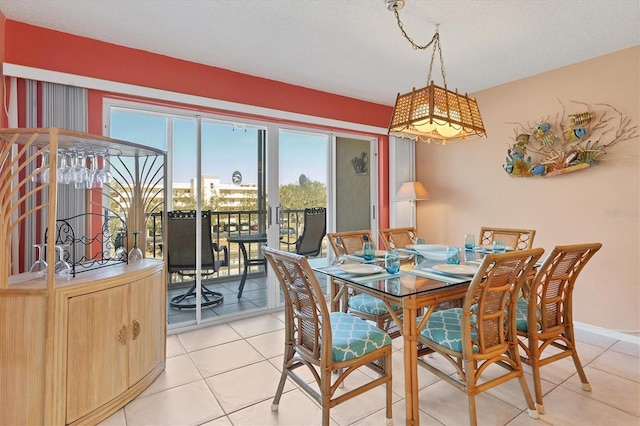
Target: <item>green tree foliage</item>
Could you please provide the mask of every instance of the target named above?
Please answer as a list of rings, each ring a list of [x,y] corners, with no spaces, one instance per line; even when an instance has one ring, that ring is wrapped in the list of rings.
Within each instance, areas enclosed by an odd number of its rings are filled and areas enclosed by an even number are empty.
[[[325,185],[319,181],[305,180],[303,186],[296,183],[292,183],[280,186],[280,202],[284,209],[289,210],[300,210],[310,207],[321,207],[326,206],[327,189]],[[221,201],[225,198],[214,196],[206,200],[203,204],[203,210],[220,211],[237,211],[239,210],[252,211],[257,209],[257,195],[253,198],[243,199],[240,207],[228,208],[224,208]],[[195,209],[195,198],[189,195],[173,198],[173,206],[177,209],[188,210]]]
[[[305,180],[304,186],[294,183],[280,186],[280,203],[284,209],[291,210],[300,210],[311,207],[322,207],[326,206],[327,192],[327,188],[322,182],[310,180]]]

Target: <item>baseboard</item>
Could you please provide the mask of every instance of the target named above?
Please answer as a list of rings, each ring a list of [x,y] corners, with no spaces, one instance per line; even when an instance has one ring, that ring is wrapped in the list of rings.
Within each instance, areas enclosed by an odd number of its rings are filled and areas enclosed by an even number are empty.
[[[577,329],[608,337],[623,341],[640,345],[640,336],[636,336],[618,331],[583,323],[578,322],[574,321],[574,328]],[[639,331],[632,331],[637,333]]]

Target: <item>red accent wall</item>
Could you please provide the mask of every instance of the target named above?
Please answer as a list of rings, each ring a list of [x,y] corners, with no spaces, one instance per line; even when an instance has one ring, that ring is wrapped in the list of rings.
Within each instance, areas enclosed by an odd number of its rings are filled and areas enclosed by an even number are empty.
[[[72,74],[216,99],[372,126],[386,128],[391,117],[392,107],[240,73],[91,39],[6,19],[4,31],[0,31],[5,37],[4,62]],[[379,162],[379,191],[380,209],[378,220],[381,227],[388,226],[388,136],[375,134],[378,138]],[[103,135],[102,110],[102,99],[105,94],[97,91],[89,91],[89,133]],[[129,99],[135,98],[119,95]]]
[[[0,10],[0,77],[4,84],[0,84],[0,98],[3,106],[0,112],[0,127],[7,127],[8,119],[5,110],[4,105],[6,105],[5,100],[5,93],[4,88],[5,84],[8,84],[5,79],[3,72],[3,67],[5,52],[5,34],[6,18],[4,14]]]
[[[381,127],[387,127],[392,113],[392,106],[383,105],[248,75],[99,41],[14,21],[6,20],[6,49],[5,62],[120,82],[146,87],[156,88],[217,99]]]

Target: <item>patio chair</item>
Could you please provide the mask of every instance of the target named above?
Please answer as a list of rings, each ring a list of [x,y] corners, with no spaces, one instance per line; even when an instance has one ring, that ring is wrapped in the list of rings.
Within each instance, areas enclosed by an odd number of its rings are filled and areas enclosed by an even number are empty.
[[[533,242],[536,230],[524,229],[501,228],[481,227],[479,241],[479,245],[490,245],[496,240],[504,241],[507,247],[511,247],[515,250],[531,249],[533,246]]]
[[[572,298],[575,281],[586,264],[603,245],[599,243],[556,246],[538,271],[531,287],[518,301],[517,318],[517,332],[520,337],[518,343],[525,353],[522,358],[523,362],[531,366],[533,373],[537,409],[539,413],[544,414],[540,371],[541,367],[566,357],[571,357],[581,381],[583,390],[592,391],[577,353],[573,324],[572,307]],[[541,355],[548,349],[546,356]]]
[[[355,293],[350,288],[351,294],[346,294],[346,303],[347,311],[364,319],[375,322],[378,327],[386,331],[393,338],[397,337],[401,335],[400,331],[383,301],[371,295],[362,293]],[[361,251],[364,240],[364,235],[368,235],[369,241],[374,241],[372,234],[370,230],[360,230],[331,233],[327,234],[328,239],[335,254],[338,257],[342,255],[352,255],[358,251]],[[398,315],[402,315],[402,309],[398,306],[396,311]]]
[[[301,235],[295,242],[288,242],[282,241],[282,243],[290,246],[295,244],[295,253],[307,257],[315,257],[319,255],[322,249],[322,242],[326,234],[326,208],[322,207],[306,208],[304,214],[304,227]]]
[[[328,426],[330,421],[329,413],[331,408],[380,385],[386,385],[386,414],[387,424],[392,424],[392,377],[391,340],[387,333],[358,317],[342,312],[329,312],[324,296],[316,277],[304,256],[265,247],[263,252],[276,275],[284,295],[285,307],[285,347],[281,378],[272,405],[272,410],[277,412],[282,393],[288,377],[315,399],[322,409],[322,426]],[[371,368],[376,374],[374,379],[365,374],[358,375],[357,382],[349,384],[349,391],[336,393],[350,374],[364,366]],[[315,380],[315,385],[309,383],[295,371],[301,367],[307,367]],[[369,378],[364,382],[360,382],[364,378]]]
[[[195,209],[187,211],[175,211],[167,212],[167,268],[169,275],[174,273],[180,276],[193,279],[193,283],[189,290],[183,294],[172,297],[170,301],[170,306],[176,309],[194,309],[196,305],[196,213]],[[201,277],[213,276],[221,266],[228,266],[229,262],[228,250],[226,246],[220,246],[212,241],[211,230],[211,213],[203,210],[202,215],[200,248],[201,252]],[[201,306],[203,307],[219,304],[224,300],[221,293],[210,290],[203,282],[201,288]]]
[[[471,282],[465,296],[462,308],[453,308],[433,312],[428,318],[420,317],[418,341],[446,359],[455,369],[457,373],[452,375],[449,369],[441,370],[438,364],[428,362],[427,358],[419,359],[418,363],[443,380],[457,387],[468,395],[469,420],[472,425],[477,425],[475,395],[514,378],[518,379],[527,403],[529,414],[533,419],[538,417],[534,402],[527,386],[518,349],[516,330],[516,297],[526,277],[544,250],[539,248],[533,249],[486,255]],[[496,366],[502,367],[507,371],[501,375],[497,375]],[[487,369],[491,370],[486,377],[481,377]]]

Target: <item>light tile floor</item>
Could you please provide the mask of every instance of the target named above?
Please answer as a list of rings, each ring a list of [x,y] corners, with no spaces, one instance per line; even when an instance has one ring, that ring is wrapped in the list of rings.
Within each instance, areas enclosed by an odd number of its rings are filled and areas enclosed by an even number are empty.
[[[158,379],[138,397],[106,420],[101,425],[149,426],[166,425],[310,425],[320,424],[321,412],[319,406],[291,382],[285,388],[278,413],[270,410],[279,377],[283,353],[284,321],[282,313],[264,315],[168,336],[166,369]],[[571,360],[566,358],[542,369],[545,413],[537,421],[528,417],[518,383],[513,380],[479,395],[477,401],[479,425],[640,425],[640,345],[577,330],[578,350],[593,390],[589,392],[582,391]],[[468,423],[466,395],[423,369],[419,369],[420,424],[459,425]],[[384,425],[384,389],[380,387],[332,409],[331,416],[333,425]],[[405,424],[404,386],[402,341],[395,339],[393,357],[394,425]],[[351,384],[363,379],[364,372],[350,376]],[[526,374],[532,391],[532,375]]]

